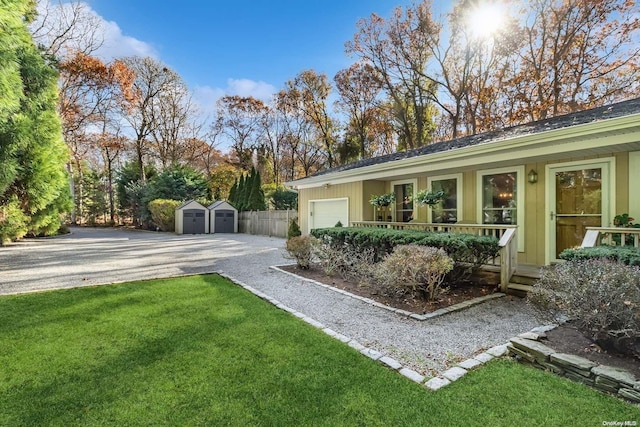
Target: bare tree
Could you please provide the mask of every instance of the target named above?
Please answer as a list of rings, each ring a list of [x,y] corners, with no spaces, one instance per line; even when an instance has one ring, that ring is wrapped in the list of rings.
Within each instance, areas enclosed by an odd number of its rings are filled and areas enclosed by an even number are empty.
[[[640,8],[635,2],[624,0],[601,1],[595,0],[529,0],[522,12],[526,13],[522,30],[524,36],[518,62],[513,71],[513,76],[509,83],[517,95],[511,99],[513,103],[514,121],[530,121],[597,106],[638,93],[640,79],[639,48]]]
[[[197,131],[199,127],[194,121],[197,115],[196,107],[192,100],[191,94],[182,79],[177,77],[165,85],[164,90],[158,93],[158,102],[155,102],[151,111],[153,126],[151,130],[151,146],[153,150],[153,155],[158,158],[163,168],[184,160],[188,160],[189,140],[198,139]]]
[[[358,158],[368,158],[374,155],[381,137],[380,133],[385,127],[379,126],[383,121],[381,117],[384,113],[380,100],[380,96],[383,86],[380,76],[372,65],[365,63],[355,63],[349,68],[339,71],[334,78],[340,98],[336,102],[338,109],[347,115],[345,138],[349,141],[353,141],[358,149]]]
[[[160,62],[150,57],[139,57],[135,56],[122,59],[124,63],[135,73],[135,79],[133,83],[134,95],[133,99],[126,103],[123,109],[124,116],[134,134],[133,143],[140,179],[146,180],[144,167],[147,161],[147,157],[150,153],[151,139],[158,126],[156,119],[157,112],[162,102],[162,96],[180,84],[181,80],[178,74]]]
[[[433,78],[427,76],[426,65],[432,54],[432,47],[436,42],[441,26],[431,18],[430,2],[425,1],[413,8],[396,8],[391,18],[386,20],[375,14],[357,23],[358,30],[352,41],[346,44],[347,53],[356,55],[364,61],[372,65],[380,75],[386,91],[391,101],[387,105],[391,106],[398,125],[398,139],[403,148],[413,148],[421,146],[430,141],[433,130],[433,100],[435,96],[435,87]]]
[[[60,0],[38,0],[37,5],[38,16],[30,26],[30,30],[36,43],[40,46],[47,55],[57,59],[80,52],[86,55],[91,55],[104,44],[104,31],[99,17],[91,11],[87,3],[79,0],[68,2]]]
[[[318,74],[313,70],[305,70],[298,74],[294,79],[287,82],[285,88],[282,92],[283,102],[287,103],[289,107],[297,109],[314,129],[316,137],[322,144],[326,154],[327,166],[331,169],[335,164],[336,126],[336,120],[332,118],[328,110],[327,101],[331,92],[332,87],[328,81],[327,76],[323,74]]]
[[[250,170],[253,163],[253,154],[261,142],[264,131],[264,116],[268,110],[267,106],[261,101],[252,97],[242,97],[235,95],[229,95],[221,98],[217,104],[218,123],[217,124],[224,134],[231,142],[231,148],[238,161],[238,165],[242,170],[246,171]]]

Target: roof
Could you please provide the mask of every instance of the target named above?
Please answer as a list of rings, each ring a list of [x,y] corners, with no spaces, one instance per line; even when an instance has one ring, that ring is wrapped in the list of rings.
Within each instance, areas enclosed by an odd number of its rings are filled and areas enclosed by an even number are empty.
[[[461,137],[431,144],[415,149],[361,160],[348,164],[321,171],[301,179],[305,179],[375,165],[458,149],[512,139],[523,136],[538,134],[549,131],[567,128],[574,126],[628,116],[640,113],[640,98],[637,98],[605,106],[546,119],[479,134]]]
[[[195,207],[205,209],[207,209],[198,202],[194,200],[190,200],[185,202],[176,208],[176,210],[179,210],[184,208],[193,203],[194,203],[198,206]]]
[[[209,208],[207,209],[211,210],[219,208],[225,206],[223,207],[228,207],[234,210],[238,210],[229,203],[225,201],[216,201],[207,207]]]

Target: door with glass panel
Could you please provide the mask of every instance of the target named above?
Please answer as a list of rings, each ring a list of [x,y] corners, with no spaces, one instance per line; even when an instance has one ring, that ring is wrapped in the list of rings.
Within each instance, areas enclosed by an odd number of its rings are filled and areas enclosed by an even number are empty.
[[[414,186],[412,183],[402,184],[394,185],[395,201],[395,222],[408,222],[414,220],[414,204],[413,200]]]
[[[441,191],[444,193],[443,200],[429,208],[430,214],[429,222],[434,223],[455,223],[460,220],[458,213],[458,181],[459,177],[445,177],[431,180],[430,185],[431,191],[435,193]]]
[[[606,212],[609,201],[608,186],[608,163],[599,163],[564,167],[553,167],[549,169],[550,205],[549,215],[550,227],[550,261],[557,261],[560,253],[565,249],[580,245],[586,232],[586,227],[594,226],[599,227],[608,224],[608,218]]]

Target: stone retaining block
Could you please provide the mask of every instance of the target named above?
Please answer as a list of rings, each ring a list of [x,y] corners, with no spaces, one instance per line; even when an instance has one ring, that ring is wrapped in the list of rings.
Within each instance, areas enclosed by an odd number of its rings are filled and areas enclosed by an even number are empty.
[[[640,381],[631,373],[625,370],[598,364],[583,357],[557,352],[551,348],[536,341],[519,336],[511,339],[508,345],[508,352],[513,356],[519,356],[521,361],[528,363],[537,368],[547,370],[581,383],[585,384],[598,390],[615,394],[635,403],[640,403]],[[534,335],[526,335],[531,337]]]

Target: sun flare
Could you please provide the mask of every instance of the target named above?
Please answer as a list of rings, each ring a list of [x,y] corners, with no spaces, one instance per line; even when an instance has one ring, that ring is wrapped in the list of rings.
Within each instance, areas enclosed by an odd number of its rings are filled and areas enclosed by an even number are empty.
[[[468,12],[467,19],[468,27],[472,35],[477,38],[482,39],[490,38],[502,29],[504,28],[506,17],[506,10],[502,4],[495,2],[481,2]]]

